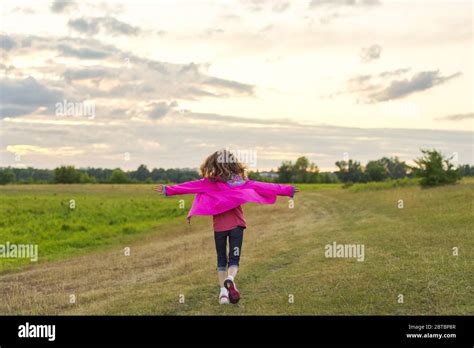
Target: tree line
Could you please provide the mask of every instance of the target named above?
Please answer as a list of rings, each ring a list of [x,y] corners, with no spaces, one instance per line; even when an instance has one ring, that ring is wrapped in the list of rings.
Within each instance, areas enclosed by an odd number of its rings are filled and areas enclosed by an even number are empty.
[[[130,183],[143,183],[166,182],[180,183],[187,181],[199,179],[201,177],[196,170],[187,168],[181,169],[171,169],[155,168],[150,171],[147,166],[142,164],[136,170],[130,171],[124,171],[119,168],[114,169],[100,168],[83,168],[77,169],[73,166],[62,166],[58,167],[53,170],[48,169],[22,168],[9,167],[0,169],[0,184],[15,183],[62,183],[66,184],[75,183],[115,183],[119,184]]]
[[[370,161],[363,167],[359,161],[351,159],[334,162],[338,170],[331,173],[320,173],[317,166],[305,157],[298,158],[294,164],[290,161],[285,161],[278,169],[278,175],[277,182],[286,183],[322,183],[341,182],[346,184],[357,183],[377,182],[387,180],[394,180],[408,178],[419,178],[421,186],[434,186],[454,183],[464,176],[474,176],[474,166],[467,165],[462,165],[455,167],[450,158],[443,156],[441,152],[436,150],[422,149],[422,156],[414,160],[416,166],[411,166],[402,161],[397,157],[384,157],[380,159]],[[254,175],[257,179],[259,175]]]
[[[453,183],[465,176],[474,176],[474,166],[466,165],[456,167],[437,150],[422,150],[422,156],[414,161],[417,166],[410,166],[396,157],[384,157],[380,159],[370,161],[364,166],[358,161],[351,159],[334,162],[338,170],[333,172],[320,172],[316,164],[312,163],[304,156],[298,158],[295,162],[289,161],[283,161],[276,171],[266,172],[252,171],[248,173],[250,179],[278,183],[363,183],[406,178],[420,178],[420,183],[425,186],[435,186],[440,184]],[[119,184],[130,183],[142,183],[167,182],[178,183],[199,179],[201,175],[194,169],[172,169],[154,168],[150,171],[147,166],[142,164],[136,170],[124,171],[119,168],[114,169],[96,168],[83,168],[77,169],[73,166],[61,166],[54,169],[18,168],[12,167],[0,168],[0,184],[17,183],[115,183]]]

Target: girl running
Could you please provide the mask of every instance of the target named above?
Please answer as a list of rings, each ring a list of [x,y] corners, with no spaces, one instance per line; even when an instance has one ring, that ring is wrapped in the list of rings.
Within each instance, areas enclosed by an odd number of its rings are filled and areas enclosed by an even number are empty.
[[[277,196],[284,196],[293,197],[295,193],[299,191],[297,187],[289,185],[284,185],[260,182],[247,179],[245,166],[228,150],[221,150],[214,153],[206,159],[200,168],[202,179],[169,186],[158,184],[155,189],[159,193],[169,196],[184,194],[197,194],[187,217],[189,223],[193,215],[213,215],[213,222],[214,236],[217,255],[217,268],[218,280],[220,288],[219,303],[224,304],[231,303],[236,304],[240,298],[240,293],[237,289],[235,282],[240,260],[244,231],[247,226],[241,205],[250,202],[264,204],[274,204]],[[228,257],[226,252],[227,244],[229,244]]]

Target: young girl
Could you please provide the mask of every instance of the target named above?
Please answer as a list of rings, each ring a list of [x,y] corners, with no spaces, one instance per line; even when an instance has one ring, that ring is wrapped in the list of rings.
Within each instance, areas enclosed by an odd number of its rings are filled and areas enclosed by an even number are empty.
[[[192,215],[213,215],[214,236],[217,255],[217,270],[220,289],[219,304],[236,303],[240,300],[240,294],[235,285],[235,278],[237,274],[241,253],[244,231],[246,223],[241,205],[250,202],[264,204],[274,204],[277,196],[284,196],[293,197],[295,193],[300,191],[294,186],[266,183],[248,180],[245,172],[246,168],[227,150],[222,150],[214,153],[206,159],[200,168],[202,179],[171,186],[159,185],[155,187],[156,191],[167,196],[172,196],[182,194],[197,194],[187,217],[189,223]],[[226,256],[227,240],[229,244],[229,254]]]

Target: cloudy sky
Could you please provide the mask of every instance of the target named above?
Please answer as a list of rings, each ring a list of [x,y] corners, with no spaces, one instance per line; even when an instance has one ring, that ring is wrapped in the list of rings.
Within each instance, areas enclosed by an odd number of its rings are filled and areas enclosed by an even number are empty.
[[[420,148],[438,148],[448,155],[456,153],[459,163],[474,163],[472,148],[473,100],[473,6],[471,1],[412,0],[310,0],[306,1],[264,0],[83,1],[79,2],[2,0],[0,30],[0,166],[53,168],[60,164],[132,169],[143,163],[151,167],[197,167],[208,154],[222,147],[256,152],[259,169],[276,168],[281,161],[306,156],[324,170],[333,170],[335,160],[342,160],[344,153],[363,162],[385,156],[397,156],[408,161],[418,156]]]

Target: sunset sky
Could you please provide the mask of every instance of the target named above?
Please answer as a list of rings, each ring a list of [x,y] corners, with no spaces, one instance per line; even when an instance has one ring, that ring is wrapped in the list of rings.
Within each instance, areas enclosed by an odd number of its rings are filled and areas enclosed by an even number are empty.
[[[437,148],[447,155],[457,153],[459,163],[473,163],[473,1],[407,0],[323,0],[301,1],[228,0],[212,1],[16,1],[2,0],[0,30],[0,166],[53,168],[61,164],[132,169],[143,163],[151,167],[197,167],[206,155],[221,148],[256,151],[259,169],[275,168],[283,161],[305,155],[323,170],[333,170],[335,161],[342,159],[344,153],[363,162],[385,156],[398,156],[407,162],[420,155],[419,148]],[[57,104],[94,105],[94,114],[60,115]]]

